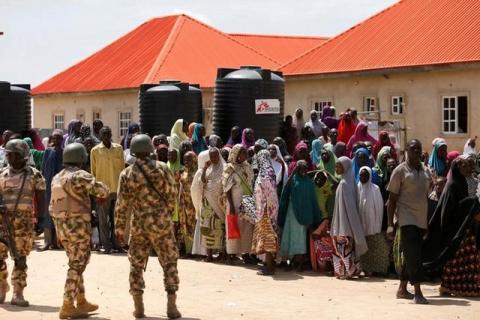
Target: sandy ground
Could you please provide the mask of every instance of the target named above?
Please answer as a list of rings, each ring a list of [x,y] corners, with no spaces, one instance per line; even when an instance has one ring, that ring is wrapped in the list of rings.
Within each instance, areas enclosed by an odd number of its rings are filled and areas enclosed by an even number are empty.
[[[255,269],[242,266],[228,266],[188,260],[179,260],[179,269],[181,284],[178,301],[179,308],[185,319],[322,319],[433,319],[480,319],[480,299],[444,298],[438,297],[436,285],[424,285],[424,293],[431,302],[429,306],[417,306],[408,301],[394,299],[397,281],[372,278],[353,281],[342,281],[308,272],[298,274],[294,272],[279,272],[274,278],[257,276]],[[25,309],[12,306],[8,303],[0,306],[0,319],[58,319],[58,311],[62,301],[63,288],[67,270],[65,253],[61,251],[50,251],[42,253],[32,252],[28,261],[28,286],[25,291],[26,297],[32,305]],[[94,253],[85,273],[85,282],[88,299],[100,305],[99,311],[89,319],[107,320],[133,319],[132,315],[133,303],[128,292],[128,278],[129,264],[126,255],[113,255],[107,256]],[[144,295],[146,314],[150,319],[166,319],[166,295],[163,289],[163,275],[157,259],[151,257],[145,274],[146,290]],[[11,290],[7,296],[9,302],[11,295]],[[8,262],[11,271],[12,262]]]

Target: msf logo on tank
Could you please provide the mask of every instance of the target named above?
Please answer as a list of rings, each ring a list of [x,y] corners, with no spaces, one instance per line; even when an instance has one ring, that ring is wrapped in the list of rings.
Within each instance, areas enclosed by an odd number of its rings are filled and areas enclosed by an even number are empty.
[[[280,101],[277,99],[256,99],[255,102],[255,113],[258,114],[280,114]]]

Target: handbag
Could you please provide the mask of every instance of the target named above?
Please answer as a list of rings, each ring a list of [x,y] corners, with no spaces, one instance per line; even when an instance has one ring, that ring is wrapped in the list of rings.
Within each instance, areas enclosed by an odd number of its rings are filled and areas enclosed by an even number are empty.
[[[230,240],[240,239],[240,231],[238,225],[238,215],[234,214],[227,214],[226,218],[227,222],[227,239]]]
[[[235,173],[240,177],[241,181],[241,186],[243,190],[243,194],[241,203],[239,209],[239,214],[242,219],[252,224],[255,224],[257,219],[256,212],[255,198],[253,196],[253,192],[251,188],[245,180],[241,174]]]
[[[200,215],[200,229],[202,236],[206,236],[210,235],[212,230],[213,230],[214,217],[215,213],[211,207],[208,203],[206,199],[204,199]]]

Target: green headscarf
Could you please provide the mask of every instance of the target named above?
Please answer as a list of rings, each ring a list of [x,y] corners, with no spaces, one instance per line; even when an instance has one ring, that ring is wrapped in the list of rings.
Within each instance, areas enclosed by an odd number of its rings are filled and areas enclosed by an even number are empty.
[[[178,149],[174,149],[177,155],[176,161],[173,163],[169,161],[167,162],[167,166],[169,170],[173,173],[180,171],[182,168],[182,166],[180,160],[180,153]]]
[[[33,157],[36,169],[41,170],[43,162],[44,151],[39,151],[34,148],[31,138],[27,137],[23,139],[26,142],[30,149],[30,153],[32,156]]]
[[[321,159],[319,165],[318,163],[318,168],[319,170],[323,170],[329,173],[331,176],[336,177],[337,177],[336,172],[336,161],[337,159],[335,155],[330,149],[324,148],[323,147],[322,152],[326,151],[330,156],[330,159],[328,163],[324,163],[322,159]]]
[[[376,163],[374,168],[377,173],[382,179],[383,181],[384,173],[386,172],[387,164],[385,160],[385,155],[391,155],[391,147],[389,146],[384,146],[379,152],[377,156]]]

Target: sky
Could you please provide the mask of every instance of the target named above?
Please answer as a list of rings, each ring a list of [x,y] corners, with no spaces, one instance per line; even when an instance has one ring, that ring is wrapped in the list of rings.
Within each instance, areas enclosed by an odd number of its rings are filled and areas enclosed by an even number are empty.
[[[208,0],[82,0],[0,0],[0,32],[5,32],[0,37],[0,81],[8,81],[12,83],[28,83],[35,86],[93,53],[153,17],[185,13],[226,33],[246,33],[327,36],[334,36],[398,1],[396,0]]]

